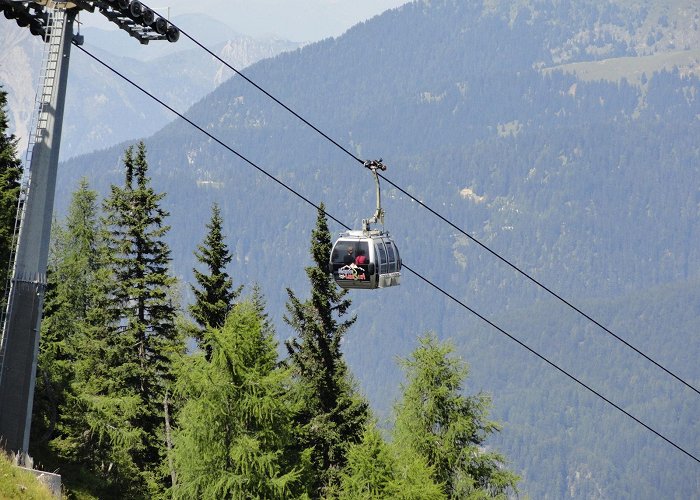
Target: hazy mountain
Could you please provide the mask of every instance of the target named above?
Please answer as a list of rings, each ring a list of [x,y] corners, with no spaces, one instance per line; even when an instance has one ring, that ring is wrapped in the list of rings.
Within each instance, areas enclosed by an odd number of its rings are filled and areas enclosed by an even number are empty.
[[[140,44],[133,38],[128,37],[113,24],[108,22],[101,16],[97,14],[83,14],[83,20],[88,21],[102,21],[96,26],[90,26],[81,30],[89,45],[105,49],[112,48],[111,52],[115,55],[141,61],[152,61],[164,56],[185,51],[194,46],[185,37],[181,38],[184,43],[171,44],[160,41],[153,41],[145,45]],[[173,22],[182,27],[187,33],[196,34],[198,41],[206,46],[214,46],[228,40],[245,39],[251,39],[221,20],[204,14],[186,14],[174,17]],[[270,37],[258,37],[259,42],[274,40]],[[166,8],[159,12],[169,19],[169,12]]]
[[[8,109],[10,121],[10,129],[20,140],[20,150],[25,150],[27,142],[27,132],[30,127],[35,107],[36,85],[38,78],[39,66],[33,63],[41,60],[42,54],[42,44],[34,42],[33,37],[26,28],[21,29],[16,26],[14,22],[6,21],[3,16],[0,28],[0,82],[8,93]]]
[[[190,0],[169,0],[168,5],[174,13],[197,11],[206,12],[217,17],[241,33],[256,37],[268,36],[272,33],[290,40],[306,42],[339,35],[355,23],[379,13],[407,2],[407,0],[355,0],[351,2],[341,2],[337,0],[313,0],[295,1],[259,0],[199,0],[194,7]]]
[[[700,385],[700,148],[700,82],[697,73],[698,7],[695,2],[497,1],[426,0],[409,4],[354,27],[341,37],[327,40],[253,64],[245,73],[362,160],[382,157],[389,168],[385,175],[411,195],[383,183],[386,222],[410,267],[697,457],[700,452],[700,397],[555,300],[413,201],[421,200],[696,386]],[[355,375],[381,417],[389,410],[401,376],[394,360],[412,350],[416,336],[428,328],[452,339],[472,368],[467,390],[492,392],[496,417],[505,425],[496,443],[524,478],[523,490],[533,498],[689,498],[697,496],[700,472],[694,460],[586,390],[407,271],[399,288],[352,294],[359,320],[347,337],[346,352]],[[230,273],[240,283],[260,282],[282,338],[290,334],[281,321],[286,286],[302,293],[307,288],[304,270],[316,210],[183,121],[175,121],[147,139],[153,184],[168,194],[175,271],[188,281],[194,261],[191,253],[202,237],[212,201],[220,202],[235,260]],[[325,201],[328,212],[353,227],[375,210],[372,178],[362,166],[239,78],[231,78],[190,108],[186,116],[313,202]],[[111,182],[120,183],[122,145],[61,164],[57,204],[62,210],[79,177],[85,175],[104,193]]]
[[[122,141],[153,133],[174,117],[166,110],[152,107],[139,91],[114,79],[112,73],[74,47],[71,56],[64,123],[60,157],[66,158],[111,146]],[[142,45],[121,31],[87,28],[80,31],[85,37],[84,48],[111,66],[139,81],[146,89],[166,95],[174,107],[183,111],[234,73],[212,57],[202,57],[201,50],[183,36],[175,45],[162,41]],[[20,149],[24,151],[28,131],[30,127],[44,44],[26,30],[9,21],[0,23],[0,44],[7,49],[0,52],[0,81],[7,92],[14,133],[21,138]],[[237,69],[242,69],[259,60],[297,48],[300,44],[270,37],[258,39],[238,34],[224,24],[204,15],[189,15],[173,19],[175,23],[201,35],[200,42]]]

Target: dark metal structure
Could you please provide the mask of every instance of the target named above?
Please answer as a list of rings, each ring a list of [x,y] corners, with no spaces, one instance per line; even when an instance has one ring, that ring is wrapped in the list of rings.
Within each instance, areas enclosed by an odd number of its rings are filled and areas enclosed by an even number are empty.
[[[156,15],[137,0],[109,0],[60,2],[49,0],[24,1],[12,0],[0,0],[0,10],[6,18],[15,20],[19,26],[27,28],[46,43],[41,77],[42,83],[37,95],[36,127],[30,138],[15,226],[15,237],[10,264],[12,273],[5,294],[7,305],[2,315],[2,333],[0,339],[0,445],[8,451],[25,455],[28,451],[43,300],[46,283],[46,273],[57,171],[71,43],[82,44],[82,36],[74,34],[75,18],[79,11],[99,12],[144,45],[153,40],[178,41],[179,30],[162,17]]]

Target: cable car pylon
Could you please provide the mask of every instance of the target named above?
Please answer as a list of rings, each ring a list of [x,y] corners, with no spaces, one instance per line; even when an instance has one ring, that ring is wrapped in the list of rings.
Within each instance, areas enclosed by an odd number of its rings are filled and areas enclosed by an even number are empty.
[[[69,1],[47,0],[24,1],[16,0],[0,0],[0,10],[7,19],[15,19],[20,27],[28,27],[31,33],[50,45],[45,58],[35,135],[29,145],[31,152],[27,180],[20,193],[16,238],[11,262],[12,272],[7,294],[5,313],[0,315],[2,330],[0,337],[0,445],[6,452],[19,455],[19,464],[27,463],[40,337],[39,338],[44,296],[47,280],[46,276],[61,135],[63,122],[71,44],[81,45],[84,37],[72,31],[79,11],[99,12],[143,44],[157,40],[177,41],[180,32],[162,17],[157,17],[137,0],[73,0]]]
[[[329,267],[337,284],[343,289],[372,289],[396,286],[400,284],[401,259],[397,247],[387,231],[375,229],[371,229],[371,224],[384,223],[384,217],[385,213],[381,206],[381,189],[377,170],[385,171],[387,167],[379,160],[364,161],[364,166],[372,172],[376,187],[376,210],[372,216],[362,220],[362,229],[347,231],[341,234],[334,244],[331,252]]]

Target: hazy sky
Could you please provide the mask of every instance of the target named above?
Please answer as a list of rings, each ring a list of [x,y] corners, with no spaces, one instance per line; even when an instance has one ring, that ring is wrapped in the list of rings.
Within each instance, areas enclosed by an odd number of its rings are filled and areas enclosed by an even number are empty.
[[[253,36],[274,35],[294,41],[314,41],[331,36],[338,36],[355,24],[395,7],[408,3],[409,0],[195,0],[142,0],[143,3],[164,15],[169,11],[171,16],[193,13],[204,13],[223,21],[239,33]],[[82,19],[85,24],[105,27],[108,23],[103,24],[98,22],[101,15],[87,14]]]

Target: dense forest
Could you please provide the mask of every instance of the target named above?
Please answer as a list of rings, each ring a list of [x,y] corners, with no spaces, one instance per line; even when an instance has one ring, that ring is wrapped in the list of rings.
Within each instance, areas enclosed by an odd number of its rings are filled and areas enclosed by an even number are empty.
[[[464,233],[434,217],[414,201],[423,201],[458,227],[562,295],[697,388],[700,320],[700,158],[699,79],[689,68],[652,66],[640,77],[621,72],[614,79],[584,80],[561,65],[604,61],[615,69],[618,58],[641,57],[663,62],[667,50],[697,50],[697,7],[691,2],[581,2],[525,1],[476,3],[443,0],[412,3],[356,26],[344,35],[254,64],[245,73],[360,158],[383,158],[389,169],[383,186],[386,221],[406,264],[696,455],[699,449],[698,397],[474,243]],[[535,498],[689,498],[697,495],[700,473],[692,460],[565,377],[406,271],[399,288],[349,295],[357,319],[340,343],[355,397],[365,397],[383,437],[399,428],[394,402],[406,399],[409,386],[395,358],[417,361],[416,338],[433,330],[438,343],[451,338],[455,355],[470,362],[464,394],[492,393],[492,418],[504,426],[487,441],[507,457],[507,469],[520,476],[519,490]],[[235,283],[246,286],[234,302],[241,302],[255,282],[264,293],[270,323],[285,346],[298,337],[293,314],[285,306],[313,294],[313,278],[303,271],[310,264],[308,235],[317,211],[182,121],[175,121],[147,140],[149,172],[173,229],[165,234],[182,304],[194,304],[197,294],[183,283],[197,283],[192,247],[204,239],[215,202],[227,235]],[[353,160],[235,76],[188,110],[187,117],[349,226],[355,226],[375,208],[372,180]],[[125,144],[61,164],[57,210],[67,215],[71,192],[83,176],[103,198],[122,182]],[[281,358],[293,355],[281,345],[275,348]],[[331,235],[342,228],[330,223]]]
[[[162,203],[167,193],[156,193],[150,183],[145,145],[141,143],[124,151],[124,185],[112,185],[102,204],[84,179],[74,193],[65,222],[54,227],[33,417],[33,437],[30,448],[36,462],[61,473],[70,498],[337,498],[341,499],[392,498],[418,499],[504,497],[517,491],[518,476],[504,468],[506,457],[484,446],[487,438],[501,427],[489,418],[490,398],[483,393],[466,397],[462,392],[468,369],[433,333],[424,335],[412,355],[403,361],[406,377],[405,391],[395,410],[396,423],[386,439],[364,397],[358,390],[340,349],[343,337],[356,321],[347,292],[337,287],[326,265],[332,242],[322,205],[310,238],[313,265],[306,268],[312,296],[304,300],[289,288],[285,321],[297,334],[286,342],[287,357],[280,359],[274,326],[268,318],[263,293],[255,284],[235,286],[228,269],[231,259],[219,207],[214,203],[203,242],[193,250],[198,266],[191,289],[196,300],[187,307],[179,303],[176,279],[170,272],[170,248],[163,238],[171,229]],[[12,137],[5,137],[7,157],[12,160]],[[2,162],[3,171],[11,171],[17,165],[12,161]],[[3,192],[11,197],[17,183],[9,183]],[[187,349],[187,339],[195,339],[196,348]]]

